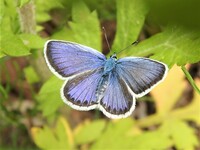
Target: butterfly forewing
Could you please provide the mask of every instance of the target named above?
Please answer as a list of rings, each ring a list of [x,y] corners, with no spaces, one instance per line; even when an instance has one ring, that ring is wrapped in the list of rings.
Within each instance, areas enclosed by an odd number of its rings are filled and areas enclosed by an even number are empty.
[[[44,52],[46,61],[49,67],[54,74],[61,78],[64,78],[81,73],[86,71],[98,69],[98,68],[102,67],[105,62],[106,58],[104,55],[97,51],[89,47],[74,43],[70,42],[58,41],[51,40],[46,43],[45,50]]]
[[[117,60],[116,71],[119,75],[127,84],[135,94],[136,97],[140,97],[146,94],[157,84],[162,80],[163,80],[166,75],[167,71],[167,67],[165,64],[161,63],[160,62],[145,58],[131,57],[127,57]]]

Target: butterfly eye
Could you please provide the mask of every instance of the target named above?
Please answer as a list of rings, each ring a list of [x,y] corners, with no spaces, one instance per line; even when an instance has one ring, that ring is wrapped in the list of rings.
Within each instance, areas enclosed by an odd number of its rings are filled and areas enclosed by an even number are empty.
[[[109,57],[112,58],[117,59],[117,57],[115,53]]]
[[[116,55],[111,58],[113,58],[117,59]]]

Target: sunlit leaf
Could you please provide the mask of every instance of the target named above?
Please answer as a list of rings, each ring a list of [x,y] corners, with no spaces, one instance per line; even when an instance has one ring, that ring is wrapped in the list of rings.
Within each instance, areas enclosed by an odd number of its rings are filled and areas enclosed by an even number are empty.
[[[198,140],[195,134],[194,129],[188,125],[184,122],[179,120],[175,120],[176,119],[172,120],[166,120],[163,124],[161,128],[161,129],[168,137],[168,138],[172,139],[174,146],[175,144],[176,149],[186,149],[188,150],[193,149],[197,146],[199,146],[198,141]]]
[[[74,34],[72,30],[71,29],[64,26],[64,27],[60,29],[51,36],[51,39],[63,40],[70,41],[75,41],[73,34]]]
[[[50,128],[46,126],[42,127],[44,128],[33,127],[31,130],[31,131],[33,138],[34,141],[37,146],[42,149],[72,149],[73,145],[73,142],[71,130],[67,122],[64,118],[60,118],[57,123],[55,128]]]
[[[127,147],[133,149],[146,149],[150,150],[161,149],[166,149],[168,147],[172,146],[172,142],[166,135],[161,132],[159,131],[161,130],[158,130],[154,131],[148,131],[143,133],[143,134],[135,136],[131,138],[130,139],[128,143],[125,143],[127,144],[123,147]]]
[[[12,23],[10,18],[9,17],[5,17],[1,19],[0,26],[1,30],[0,31],[1,32],[0,37],[0,44],[1,42],[0,52],[1,56],[3,54],[11,56],[23,56],[31,54],[29,53],[30,49],[26,46],[24,45],[22,41],[18,36],[18,35],[13,33],[11,26]]]
[[[123,142],[127,142],[126,139],[126,138],[130,137],[126,134],[131,130],[131,126],[132,128],[134,124],[134,121],[128,118],[126,119],[121,120],[114,122],[109,122],[109,123],[106,129],[99,139],[93,144],[91,149],[95,150],[96,149],[111,149],[122,148],[119,146],[122,146]]]
[[[185,76],[180,67],[174,66],[170,69],[166,79],[151,91],[151,96],[152,94],[154,101],[155,99],[156,108],[158,113],[163,113],[165,114],[169,112],[174,106],[181,94],[183,90],[186,86],[186,82],[184,80]]]
[[[104,129],[106,124],[105,120],[96,120],[98,121],[88,122],[83,123],[85,124],[80,124],[75,130],[74,136],[75,140],[76,143],[79,144],[89,143],[95,140],[102,134],[103,134],[103,129]]]
[[[59,107],[60,107],[65,104],[63,102],[61,99],[60,92],[61,87],[63,83],[63,81],[58,79],[57,77],[52,77],[46,82],[45,83],[42,87],[39,93],[37,98],[39,102],[39,109],[42,110],[44,116],[48,116],[51,115],[57,111]]]
[[[166,120],[167,119],[173,121],[173,117],[174,118],[182,120],[193,121],[200,125],[200,114],[199,103],[200,95],[195,91],[194,97],[191,103],[190,104],[183,107],[169,110],[162,111],[162,113],[157,113],[149,116],[145,118],[141,119],[136,122],[137,125],[141,127],[146,127],[158,124],[160,124]],[[197,86],[200,86],[200,83],[197,79],[196,82]],[[163,109],[165,108],[163,104]],[[165,104],[168,105],[168,104],[169,103]],[[169,104],[171,105],[170,102]]]
[[[174,110],[171,115],[176,118],[178,118],[182,119],[196,122],[199,126],[200,124],[200,111],[199,107],[200,103],[199,99],[200,101],[200,96],[198,92],[196,90],[194,93],[194,97],[191,103],[188,105],[184,107]],[[200,86],[200,81],[198,80],[196,80],[196,83],[199,88]]]
[[[30,49],[24,45],[21,39],[17,36],[11,33],[9,33],[3,32],[0,38],[1,47],[0,50],[3,53],[10,56],[23,56],[31,54],[29,53]]]
[[[44,44],[46,40],[37,35],[31,34],[22,34],[20,35],[19,35],[22,40],[24,44],[25,45],[30,48],[35,49],[43,48],[44,46]]]
[[[100,149],[108,149],[112,150],[119,149],[144,149],[148,148],[149,150],[160,149],[165,149],[166,147],[170,147],[172,144],[171,140],[164,134],[162,134],[159,130],[157,131],[144,132],[139,134],[138,133],[133,133],[130,135],[129,133],[134,126],[135,126],[134,122],[130,119],[125,119],[114,123],[110,123],[106,129],[106,130],[97,141],[93,144],[91,149],[93,150]]]

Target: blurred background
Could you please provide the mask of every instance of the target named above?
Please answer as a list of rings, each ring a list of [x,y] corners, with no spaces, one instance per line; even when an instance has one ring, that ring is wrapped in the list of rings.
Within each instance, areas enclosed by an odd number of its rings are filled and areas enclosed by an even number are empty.
[[[183,149],[187,150],[192,149],[196,150],[200,148],[200,61],[200,0],[192,0],[188,1],[184,0],[155,0],[151,1],[143,0],[112,0],[108,1],[104,0],[86,0],[82,1],[78,0],[49,0],[45,1],[33,0],[1,0],[0,5],[1,9],[0,18],[0,106],[0,149],[31,149],[35,150],[40,149],[78,149],[82,150],[99,149],[117,149],[152,150],[159,149],[176,150]],[[64,104],[60,97],[60,91],[63,81],[55,77],[48,69],[43,56],[43,51],[44,43],[49,39],[54,39],[72,41],[86,45],[98,50],[109,57],[114,52],[118,52],[138,39],[138,45],[120,53],[118,57],[132,56],[149,57],[166,63],[170,69],[166,80],[160,84],[144,97],[137,99],[136,108],[131,116],[125,119],[116,120],[112,120],[103,115],[99,110],[86,111],[77,111]],[[111,46],[110,52],[101,27],[105,27],[108,41]]]

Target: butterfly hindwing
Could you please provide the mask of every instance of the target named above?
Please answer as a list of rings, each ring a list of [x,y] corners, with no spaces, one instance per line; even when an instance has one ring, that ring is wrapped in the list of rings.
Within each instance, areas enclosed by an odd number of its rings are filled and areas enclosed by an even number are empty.
[[[160,62],[145,58],[133,57],[124,57],[126,58],[122,58],[117,61],[116,70],[116,71],[119,75],[127,84],[130,88],[135,94],[136,97],[140,97],[146,94],[156,85],[161,81],[163,80],[166,75],[168,69],[166,65]]]
[[[63,99],[65,103],[66,103],[72,107],[79,110],[88,110],[96,108],[98,103],[97,102],[96,91],[98,84],[102,77],[102,69],[97,69],[97,70],[84,73],[70,79],[65,83],[64,84],[62,89],[61,90],[62,99]]]
[[[105,91],[103,98],[100,101],[100,108],[103,112],[104,114],[110,118],[123,118],[128,116],[131,114],[135,107],[135,99],[132,92],[131,91],[126,84],[119,76],[117,72],[111,72],[109,75],[108,80],[108,84]]]
[[[86,71],[98,69],[98,68],[103,67],[104,61],[105,63],[106,58],[104,55],[97,51],[89,47],[74,43],[70,42],[59,41],[53,40],[51,40],[46,43],[44,53],[45,58],[48,65],[52,72],[60,78],[66,78],[70,76],[78,74]]]

